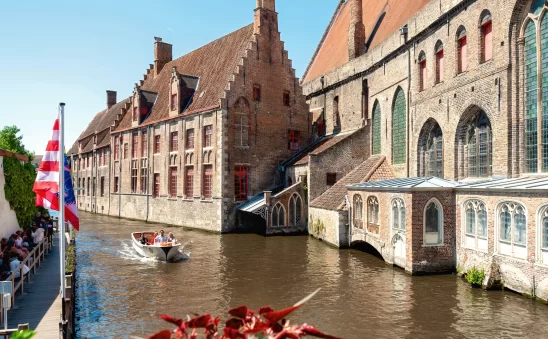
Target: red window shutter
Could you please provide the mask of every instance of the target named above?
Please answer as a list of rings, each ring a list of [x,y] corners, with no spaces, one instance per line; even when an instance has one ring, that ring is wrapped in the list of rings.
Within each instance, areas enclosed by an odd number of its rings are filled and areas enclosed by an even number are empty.
[[[426,86],[427,72],[426,61],[422,61],[421,63],[420,61],[420,80],[419,78],[420,86],[420,91],[421,91],[425,90]]]
[[[443,81],[444,77],[444,51],[442,50],[436,53],[436,82],[439,83]]]
[[[193,198],[193,186],[194,180],[193,167],[190,166],[186,168],[185,179],[185,196],[190,199]]]
[[[467,40],[466,36],[465,36],[458,40],[458,72],[461,73],[466,71],[467,69]]]
[[[481,61],[488,61],[492,59],[493,55],[493,50],[492,21],[489,21],[482,26],[483,49],[483,60]]]
[[[169,196],[173,198],[177,196],[177,169],[176,167],[172,167],[171,169],[170,167],[170,179],[169,192]]]
[[[154,176],[154,183],[153,196],[155,197],[159,197],[160,193],[160,175],[159,173],[155,173]]]
[[[212,196],[212,186],[213,172],[212,165],[206,165],[205,167],[204,165],[203,195],[204,199],[210,199]]]
[[[236,166],[235,171],[235,199],[238,201],[243,201],[247,200],[248,192],[248,166]]]

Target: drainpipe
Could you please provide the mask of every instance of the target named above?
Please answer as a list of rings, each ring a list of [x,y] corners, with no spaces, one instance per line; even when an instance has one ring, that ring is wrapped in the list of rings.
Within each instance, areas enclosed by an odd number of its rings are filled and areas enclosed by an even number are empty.
[[[324,91],[324,96],[322,114],[322,120],[323,124],[322,129],[323,127],[322,135],[318,136],[321,137],[322,137],[326,135],[327,128],[326,123],[326,115],[326,94]],[[320,79],[320,80],[322,87],[322,92],[325,86],[325,79],[323,75]]]

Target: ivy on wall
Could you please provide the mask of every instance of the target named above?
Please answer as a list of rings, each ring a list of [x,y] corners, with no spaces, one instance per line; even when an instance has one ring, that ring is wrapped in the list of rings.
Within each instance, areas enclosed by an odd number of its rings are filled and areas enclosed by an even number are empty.
[[[35,169],[30,162],[21,163],[17,158],[7,157],[3,157],[3,164],[5,180],[5,187],[4,187],[6,199],[9,203],[12,210],[14,210],[20,227],[24,228],[29,227],[36,212],[35,199],[35,193],[32,191],[36,175]]]

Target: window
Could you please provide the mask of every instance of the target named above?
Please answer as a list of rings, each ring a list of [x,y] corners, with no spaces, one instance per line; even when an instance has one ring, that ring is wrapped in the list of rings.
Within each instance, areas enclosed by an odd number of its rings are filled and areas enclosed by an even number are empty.
[[[379,228],[379,203],[377,198],[375,197],[369,197],[367,202],[368,208],[368,220],[367,231],[371,233],[378,234],[379,234],[380,229]]]
[[[104,189],[105,179],[103,175],[100,179],[100,197],[104,197]]]
[[[134,107],[133,110],[133,121],[138,121],[139,115],[138,107]]]
[[[499,253],[523,259],[527,259],[527,243],[526,214],[525,209],[521,204],[513,202],[507,202],[500,204],[498,210],[499,238],[498,249]]]
[[[113,189],[115,193],[119,192],[119,177],[117,176],[115,177],[114,178],[114,185]]]
[[[467,160],[468,170],[467,177],[487,177],[491,176],[492,170],[492,136],[490,123],[488,117],[481,111],[478,115],[469,122],[467,130],[467,138],[468,162]]]
[[[235,126],[236,142],[236,146],[244,147],[248,146],[249,132],[249,124],[248,113],[239,112],[235,114]]]
[[[337,174],[335,173],[327,173],[326,176],[326,185],[329,187],[334,186],[337,181]]]
[[[443,45],[441,41],[437,41],[435,49],[436,65],[436,85],[444,80],[444,52]]]
[[[291,196],[291,197],[289,201],[289,226],[298,226],[301,224],[302,216],[302,200],[299,194],[295,193]]]
[[[363,229],[363,201],[361,196],[356,194],[354,197],[353,201],[353,205],[354,227],[359,229]]]
[[[273,207],[272,214],[272,227],[281,227],[285,226],[285,210],[282,204],[278,203]]]
[[[138,132],[133,132],[132,135],[132,158],[137,158],[138,152]]]
[[[493,56],[493,50],[492,21],[491,14],[487,11],[483,11],[481,19],[481,25],[480,29],[481,33],[481,62],[485,62],[491,60]]]
[[[248,196],[248,170],[249,170],[247,166],[236,166],[235,171],[235,197],[236,201],[246,201]]]
[[[97,150],[96,156],[98,160],[97,162],[99,167],[103,166],[102,165],[102,152],[100,149],[98,152]]]
[[[178,150],[178,132],[176,131],[170,133],[170,152],[177,152]]]
[[[88,156],[90,155],[86,156],[86,168],[89,168],[89,160],[90,156]]]
[[[283,96],[283,102],[284,106],[290,106],[290,92],[288,91],[284,91]]]
[[[137,193],[137,189],[138,181],[137,182],[138,174],[138,161],[136,160],[132,160],[131,175],[131,193]]]
[[[87,196],[90,196],[90,178],[87,178]]]
[[[548,206],[544,205],[539,211],[537,223],[538,222],[538,253],[539,261],[544,264],[548,264]]]
[[[184,191],[185,196],[188,200],[193,198],[193,194],[194,178],[193,167],[188,165],[185,169],[185,179],[184,186],[185,184]]]
[[[211,199],[212,197],[213,174],[213,170],[212,165],[204,165],[203,190],[203,198],[206,199]]]
[[[419,55],[419,91],[424,91],[426,88],[427,72],[426,55],[422,50]]]
[[[253,97],[254,101],[258,101],[257,102],[261,101],[261,87],[258,85],[254,85],[253,88]]]
[[[373,107],[372,136],[373,154],[381,154],[381,114],[380,105],[378,100],[376,100]]]
[[[148,140],[147,131],[145,130],[143,130],[141,134],[141,157],[145,157],[147,156],[148,146]]]
[[[213,127],[212,125],[206,125],[208,126],[204,126],[204,143],[203,147],[211,147],[212,145]]]
[[[92,183],[92,196],[95,197],[96,195],[96,190],[97,186],[96,182],[96,178],[94,176]]]
[[[156,198],[160,196],[160,174],[158,173],[154,173],[154,182],[153,193],[153,197]]]
[[[468,59],[467,50],[467,33],[465,28],[462,25],[457,31],[457,71],[459,74],[463,72],[467,71],[467,63]]]
[[[194,129],[187,129],[186,134],[186,148],[187,150],[191,150],[194,149]]]
[[[538,120],[538,100],[539,94],[538,90],[537,53],[536,35],[537,36],[535,21],[530,20],[526,27],[524,36],[525,66],[525,146],[525,160],[526,172],[530,173],[534,173],[538,171],[538,161],[539,157],[538,146],[538,133],[539,129]]]
[[[290,130],[288,132],[288,149],[292,151],[299,151],[300,149],[300,131]]]
[[[154,138],[154,154],[159,154],[160,152],[160,144],[161,136],[159,135],[155,135]]]
[[[177,109],[177,93],[172,93],[171,96],[171,103],[170,101],[171,110],[173,111]]]
[[[393,164],[404,164],[406,161],[406,149],[407,145],[406,138],[406,101],[404,93],[401,87],[398,87],[395,93],[393,104],[392,134],[392,160]]]
[[[400,198],[392,199],[392,227],[395,232],[400,232],[404,233],[406,230],[406,210],[404,200]]]
[[[170,167],[169,170],[169,197],[172,198],[176,198],[177,196],[177,180],[178,178],[177,167]]]
[[[443,178],[443,135],[440,125],[433,119],[428,119],[422,129],[419,137],[418,150],[419,151],[418,158],[418,172],[420,176],[429,177],[433,176]]]
[[[424,245],[439,245],[443,244],[443,210],[441,204],[437,200],[433,199],[432,201],[427,204],[425,209],[424,216]]]
[[[463,223],[465,228],[464,245],[469,248],[478,249],[486,251],[488,250],[488,245],[487,238],[488,234],[487,223],[487,212],[485,204],[479,200],[469,200],[464,203],[464,217],[465,219]]]
[[[340,132],[340,120],[339,101],[339,96],[335,96],[333,100],[333,121],[334,131],[332,132],[337,133],[339,130]]]
[[[128,143],[125,143],[124,146],[124,152],[123,150],[124,154],[123,155],[124,159],[127,159],[128,155]]]
[[[140,181],[140,190],[141,194],[147,194],[148,192],[148,164],[146,159],[142,159],[144,160],[141,160]]]

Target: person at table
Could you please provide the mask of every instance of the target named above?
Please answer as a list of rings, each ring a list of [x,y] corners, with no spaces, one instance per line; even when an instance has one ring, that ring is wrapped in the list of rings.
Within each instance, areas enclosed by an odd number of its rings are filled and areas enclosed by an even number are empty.
[[[160,233],[156,237],[154,241],[155,244],[159,243],[163,243],[167,242],[167,238],[168,239],[163,230],[161,230]]]

